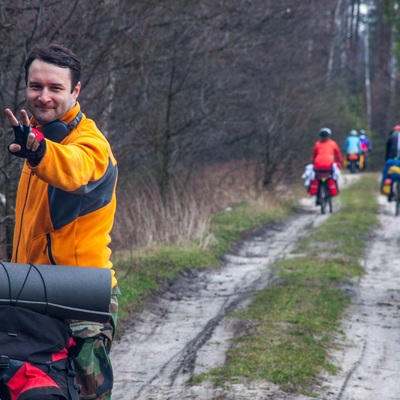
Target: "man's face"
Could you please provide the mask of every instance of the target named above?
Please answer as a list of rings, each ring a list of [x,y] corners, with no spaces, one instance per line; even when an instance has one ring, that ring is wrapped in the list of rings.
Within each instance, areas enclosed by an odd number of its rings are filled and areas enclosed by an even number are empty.
[[[36,59],[32,63],[29,69],[27,87],[27,103],[31,112],[39,124],[44,125],[62,117],[66,113],[76,105],[76,100],[80,92],[81,85],[79,82],[71,92],[71,69],[58,67],[57,65],[47,63]]]

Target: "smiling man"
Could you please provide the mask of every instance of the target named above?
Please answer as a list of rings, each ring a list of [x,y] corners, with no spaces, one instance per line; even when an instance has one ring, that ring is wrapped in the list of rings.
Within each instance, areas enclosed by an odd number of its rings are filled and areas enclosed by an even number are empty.
[[[12,263],[21,263],[88,267],[111,268],[112,277],[110,310],[112,317],[107,325],[84,321],[69,321],[74,337],[82,339],[83,347],[75,362],[78,382],[81,388],[80,399],[110,399],[113,377],[109,354],[117,320],[117,297],[120,293],[110,259],[111,252],[109,245],[116,207],[117,166],[109,143],[93,121],[84,115],[77,100],[81,90],[80,74],[81,64],[77,56],[68,49],[57,44],[33,49],[25,63],[26,93],[27,105],[32,115],[29,119],[27,111],[21,110],[21,125],[10,108],[5,111],[14,131],[15,139],[9,146],[10,153],[26,160],[23,167],[17,193]]]

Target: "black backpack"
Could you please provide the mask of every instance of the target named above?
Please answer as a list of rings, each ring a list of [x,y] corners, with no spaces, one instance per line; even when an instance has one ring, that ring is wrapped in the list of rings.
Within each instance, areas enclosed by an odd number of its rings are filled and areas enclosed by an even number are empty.
[[[77,346],[71,336],[71,332],[67,323],[63,320],[20,307],[12,305],[1,305],[0,310],[0,400],[79,400],[78,389],[76,384],[72,358],[72,354],[77,352]]]

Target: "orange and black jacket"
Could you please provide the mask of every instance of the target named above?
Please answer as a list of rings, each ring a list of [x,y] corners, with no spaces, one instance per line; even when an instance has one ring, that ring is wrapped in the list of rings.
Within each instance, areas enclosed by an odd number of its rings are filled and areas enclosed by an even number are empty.
[[[80,123],[55,141],[46,138],[46,152],[38,165],[34,166],[25,161],[19,183],[16,204],[16,214],[12,262],[36,264],[112,268],[110,259],[111,251],[109,247],[110,238],[116,207],[117,164],[108,142],[92,120],[82,114]],[[66,123],[71,122],[81,110],[78,104],[61,119]],[[112,287],[116,286],[117,282],[112,269]],[[35,126],[35,121],[33,117],[30,122]]]

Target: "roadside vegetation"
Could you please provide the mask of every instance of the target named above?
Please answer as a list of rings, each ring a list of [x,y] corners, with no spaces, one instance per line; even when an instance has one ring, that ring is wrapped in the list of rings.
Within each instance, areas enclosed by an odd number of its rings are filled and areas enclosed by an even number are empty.
[[[367,241],[377,222],[377,175],[365,173],[358,182],[341,191],[338,201],[341,205],[340,211],[333,214],[308,238],[300,240],[293,258],[277,262],[273,267],[276,271],[274,283],[256,295],[251,306],[232,315],[242,327],[243,334],[236,338],[228,355],[226,365],[195,378],[193,383],[211,378],[217,385],[244,380],[268,380],[280,385],[283,390],[312,395],[319,371],[324,370],[333,373],[337,370],[330,362],[328,355],[334,336],[341,334],[339,321],[351,300],[347,288],[363,274],[362,259]],[[295,210],[294,196],[282,202],[271,199],[265,203],[243,203],[215,215],[210,224],[207,241],[192,242],[176,246],[158,246],[118,256],[114,261],[123,295],[120,300],[120,326],[117,334],[122,334],[125,324],[152,296],[156,296],[168,283],[186,270],[196,268],[201,269],[218,267],[220,257],[247,232],[286,217]]]

